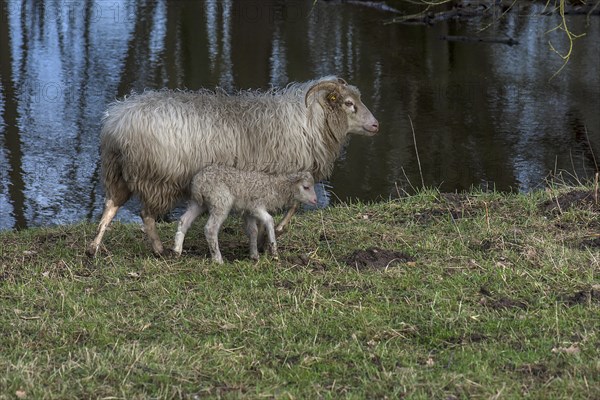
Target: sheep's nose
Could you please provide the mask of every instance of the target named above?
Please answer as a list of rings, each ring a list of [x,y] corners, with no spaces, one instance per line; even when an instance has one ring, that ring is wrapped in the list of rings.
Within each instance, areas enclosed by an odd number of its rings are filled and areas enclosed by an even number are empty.
[[[375,121],[372,125],[373,131],[376,132],[379,130],[379,125],[378,121]]]

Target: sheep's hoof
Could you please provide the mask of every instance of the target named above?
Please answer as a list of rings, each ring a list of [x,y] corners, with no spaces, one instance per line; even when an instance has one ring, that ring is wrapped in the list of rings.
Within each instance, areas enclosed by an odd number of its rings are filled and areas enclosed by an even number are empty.
[[[179,252],[173,249],[165,249],[163,253],[162,252],[162,257],[169,258],[178,258],[181,256],[181,252]]]
[[[177,258],[181,257],[182,253],[182,252],[177,251],[173,249],[168,250],[168,252],[171,257]]]
[[[92,242],[85,250],[85,254],[89,257],[92,258],[96,257],[96,255],[100,249],[100,245]]]
[[[93,258],[96,256],[98,249],[99,246],[93,245],[95,244],[90,244],[87,248],[85,252],[86,254],[89,258]]]
[[[250,255],[250,259],[255,260],[253,261],[258,261],[259,259],[259,255],[258,253],[256,254],[252,254]]]

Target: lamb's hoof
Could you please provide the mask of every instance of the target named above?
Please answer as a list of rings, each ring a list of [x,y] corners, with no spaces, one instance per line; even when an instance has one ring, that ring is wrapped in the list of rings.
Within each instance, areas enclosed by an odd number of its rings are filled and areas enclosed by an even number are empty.
[[[279,237],[286,232],[286,228],[282,227],[283,228],[276,228],[275,231],[275,236],[278,237]]]
[[[278,251],[277,244],[273,242],[268,245],[269,254],[270,253],[273,258],[278,257]]]
[[[254,261],[258,261],[259,259],[259,254],[251,254],[250,256],[250,260],[251,259]]]

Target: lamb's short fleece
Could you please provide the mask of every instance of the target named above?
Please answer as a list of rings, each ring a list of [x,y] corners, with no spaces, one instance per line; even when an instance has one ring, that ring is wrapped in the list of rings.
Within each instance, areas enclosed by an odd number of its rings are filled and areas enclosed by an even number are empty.
[[[205,226],[205,234],[213,260],[218,263],[223,262],[218,243],[218,234],[221,226],[232,209],[243,212],[246,220],[246,232],[250,240],[250,256],[254,259],[258,259],[257,239],[258,233],[257,222],[262,223],[266,228],[269,242],[268,247],[273,256],[277,257],[277,249],[273,218],[269,213],[298,201],[308,204],[317,204],[313,178],[309,171],[282,175],[276,175],[253,171],[244,171],[230,167],[213,165],[202,169],[193,177],[191,187],[191,199],[187,209],[180,219],[173,249],[176,254],[181,254],[185,235],[195,218],[208,209],[210,215]]]

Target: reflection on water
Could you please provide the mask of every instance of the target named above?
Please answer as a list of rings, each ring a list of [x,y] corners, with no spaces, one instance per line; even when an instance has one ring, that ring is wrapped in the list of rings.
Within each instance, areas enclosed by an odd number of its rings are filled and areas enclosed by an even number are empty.
[[[564,169],[584,179],[595,171],[594,154],[600,159],[600,24],[597,16],[585,27],[585,17],[571,17],[571,28],[576,32],[588,31],[586,37],[578,40],[570,63],[558,77],[548,81],[562,61],[548,50],[547,40],[564,49],[566,44],[558,32],[543,35],[559,22],[553,17],[530,15],[540,11],[534,5],[505,16],[486,30],[489,35],[518,38],[519,46],[441,41],[440,35],[471,35],[482,26],[480,21],[441,24],[433,27],[381,24],[390,15],[363,7],[312,1],[209,0],[188,2],[167,0],[54,2],[26,1],[2,1],[0,32],[0,229],[73,222],[99,217],[103,194],[99,184],[98,139],[101,115],[109,102],[133,91],[163,87],[196,89],[201,87],[266,88],[335,73],[361,88],[364,101],[381,123],[381,132],[376,138],[353,137],[339,161],[331,178],[332,199],[360,198],[367,200],[387,198],[421,183],[409,115],[413,125],[425,184],[447,191],[477,187],[528,190],[542,185],[549,172]],[[118,214],[123,221],[137,219],[137,205],[131,204]]]

